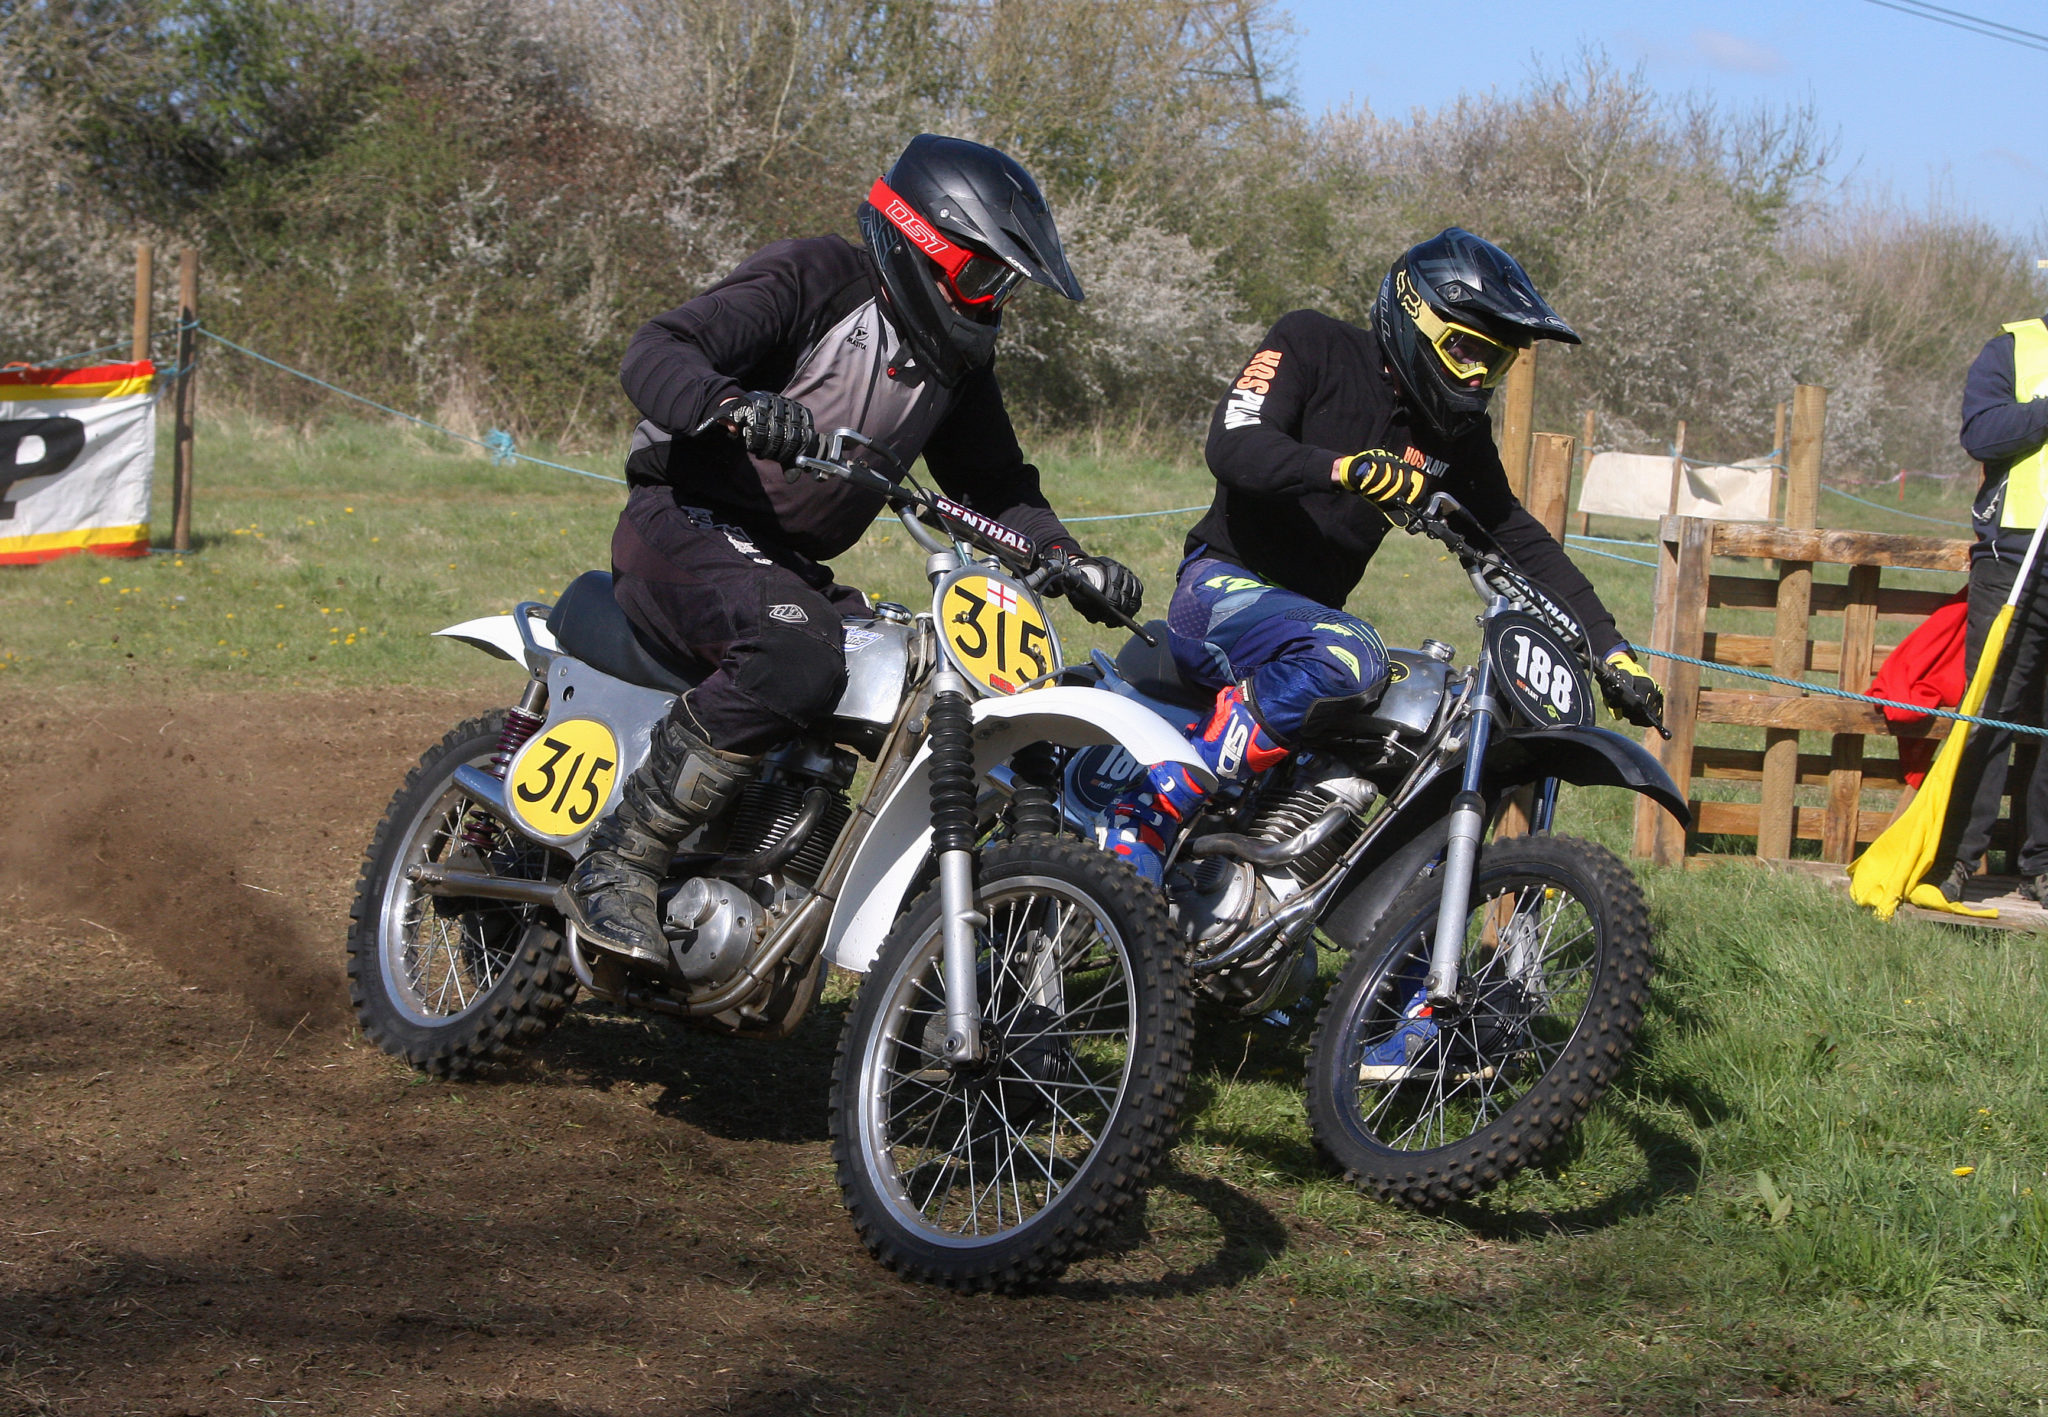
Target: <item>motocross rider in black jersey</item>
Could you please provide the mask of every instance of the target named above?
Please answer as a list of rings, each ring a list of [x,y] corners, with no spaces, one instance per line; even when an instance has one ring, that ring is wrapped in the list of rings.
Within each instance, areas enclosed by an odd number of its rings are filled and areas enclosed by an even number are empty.
[[[1418,507],[1439,487],[1451,492],[1505,554],[1572,608],[1596,653],[1625,674],[1628,692],[1610,695],[1610,708],[1640,725],[1660,710],[1662,696],[1590,586],[1557,542],[1512,494],[1485,416],[1491,393],[1517,354],[1537,339],[1580,342],[1507,252],[1452,227],[1401,255],[1382,282],[1371,329],[1305,309],[1285,315],[1273,326],[1213,414],[1206,452],[1217,487],[1212,507],[1190,532],[1168,620],[1172,653],[1183,676],[1219,692],[1196,746],[1221,780],[1242,779],[1278,763],[1319,717],[1380,695],[1389,672],[1386,652],[1371,624],[1342,608],[1403,507]],[[1111,809],[1110,847],[1153,880],[1180,822],[1200,797],[1200,788],[1170,764]]]
[[[668,955],[657,912],[657,883],[685,835],[726,810],[767,751],[831,713],[846,683],[841,616],[868,609],[861,593],[836,583],[824,562],[853,546],[884,505],[880,497],[843,481],[794,476],[789,464],[813,448],[818,431],[853,426],[876,443],[862,459],[895,479],[921,454],[935,482],[953,499],[1024,532],[1125,615],[1139,609],[1143,590],[1135,574],[1108,558],[1088,557],[1051,509],[1020,449],[991,365],[1003,304],[1025,279],[1081,300],[1048,207],[1030,175],[1009,157],[978,143],[926,134],[914,139],[858,209],[862,245],[833,236],[775,242],[746,259],[725,280],[638,330],[623,360],[622,385],[641,415],[627,464],[630,493],[613,541],[614,596],[638,633],[661,656],[705,676],[676,702],[614,810],[597,827],[566,888],[565,908],[584,935],[616,951],[661,962]],[[1078,599],[1080,613],[1110,624],[1090,599]]]

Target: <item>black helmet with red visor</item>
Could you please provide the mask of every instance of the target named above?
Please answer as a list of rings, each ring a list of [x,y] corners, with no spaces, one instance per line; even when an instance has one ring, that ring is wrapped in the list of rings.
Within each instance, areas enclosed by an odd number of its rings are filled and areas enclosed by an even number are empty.
[[[875,183],[858,215],[863,236],[877,267],[893,320],[917,359],[938,382],[949,387],[992,358],[1003,305],[1023,280],[1034,280],[1077,302],[1085,297],[1068,266],[1051,213],[1034,180],[1018,163],[993,148],[965,140],[924,133],[913,140],[885,175]]]

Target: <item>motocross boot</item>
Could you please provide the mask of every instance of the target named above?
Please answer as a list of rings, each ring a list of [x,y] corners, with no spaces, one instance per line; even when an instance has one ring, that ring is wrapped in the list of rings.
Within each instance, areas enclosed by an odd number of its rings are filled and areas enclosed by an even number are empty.
[[[1175,837],[1205,794],[1180,763],[1152,764],[1144,784],[1109,806],[1105,845],[1150,883],[1161,884],[1165,861]],[[1220,783],[1248,780],[1283,760],[1289,751],[1276,743],[1257,720],[1241,687],[1231,684],[1218,692],[1211,717],[1192,746]]]
[[[654,731],[647,760],[628,778],[617,807],[597,825],[557,902],[584,937],[605,948],[660,965],[671,958],[658,913],[657,889],[682,840],[693,830],[725,812],[761,762],[760,755],[744,755],[717,750],[673,714]]]

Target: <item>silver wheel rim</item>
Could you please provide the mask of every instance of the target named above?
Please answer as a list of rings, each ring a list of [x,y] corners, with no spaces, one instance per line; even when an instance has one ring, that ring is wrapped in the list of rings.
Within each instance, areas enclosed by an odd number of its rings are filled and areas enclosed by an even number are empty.
[[[1406,950],[1369,987],[1345,1053],[1345,1077],[1353,1092],[1351,1114],[1371,1145],[1393,1152],[1429,1151],[1460,1142],[1490,1124],[1530,1090],[1569,1047],[1590,1001],[1598,955],[1598,916],[1560,882],[1522,876],[1478,883],[1483,895],[1468,915],[1461,990],[1472,1006],[1433,1013],[1437,1037],[1411,1055],[1408,1073],[1398,1079],[1368,1080],[1360,1074],[1365,1055],[1384,1044],[1401,1025],[1400,1010],[1424,972],[1434,931],[1434,913],[1410,936]]]
[[[993,1056],[982,1068],[954,1071],[942,1064],[931,1025],[936,1016],[943,1034],[943,961],[937,920],[893,979],[862,1054],[856,1126],[864,1163],[895,1223],[937,1245],[971,1248],[1026,1228],[1047,1212],[1095,1157],[1122,1105],[1135,1055],[1138,1003],[1123,937],[1097,906],[1071,883],[1032,875],[1008,879],[978,899],[989,923],[978,931],[984,1038]]]
[[[414,1025],[437,1028],[458,1022],[479,1007],[510,968],[520,941],[541,907],[504,901],[464,900],[458,913],[436,909],[436,899],[406,877],[410,866],[445,861],[454,851],[474,851],[462,839],[462,821],[470,803],[450,782],[439,795],[425,804],[407,824],[387,874],[379,916],[378,948],[384,991],[397,1012]],[[497,828],[498,848],[468,865],[517,879],[546,879],[549,858],[546,850]],[[480,767],[490,762],[488,750],[469,760]]]

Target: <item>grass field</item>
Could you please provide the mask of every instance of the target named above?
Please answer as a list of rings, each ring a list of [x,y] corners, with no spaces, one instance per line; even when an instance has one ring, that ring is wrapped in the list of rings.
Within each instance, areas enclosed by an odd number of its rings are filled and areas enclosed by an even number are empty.
[[[1881,926],[1820,885],[1734,866],[1688,873],[1640,868],[1653,905],[1661,961],[1651,1016],[1629,1072],[1564,1151],[1479,1204],[1430,1220],[1372,1205],[1337,1182],[1310,1146],[1300,1095],[1305,1030],[1209,1018],[1175,1183],[1154,1193],[1145,1242],[1170,1254],[1217,1254],[1229,1280],[1177,1315],[1196,1337],[1295,1306],[1352,1315],[1397,1346],[1426,1345],[1517,1398],[1466,1405],[1440,1371],[1424,1400],[1305,1338],[1286,1358],[1300,1369],[1301,1410],[1699,1411],[1731,1404],[1787,1411],[2037,1411],[2048,1407],[2048,1081],[2048,974],[2037,938],[1908,922]],[[0,697],[91,706],[130,694],[517,685],[513,670],[425,634],[447,623],[553,595],[579,570],[604,565],[619,489],[529,467],[500,468],[382,428],[354,424],[302,434],[229,420],[201,428],[195,552],[123,563],[83,557],[0,575]],[[1429,544],[1395,537],[1352,604],[1399,644],[1436,634],[1470,655],[1476,601]],[[1200,465],[1074,445],[1043,458],[1053,502],[1075,518],[1205,501]],[[1187,516],[1082,524],[1089,543],[1138,567],[1161,610]],[[842,580],[916,604],[920,558],[890,522],[839,563]],[[1609,559],[1580,560],[1627,630],[1646,637],[1650,573]],[[1630,803],[1615,793],[1568,796],[1561,827],[1625,849]],[[1828,524],[1937,530],[1827,499]],[[1061,609],[1069,658],[1105,638]],[[1910,510],[1961,517],[1962,507],[1915,485]],[[1289,1245],[1274,1215],[1312,1226],[1318,1243]]]

